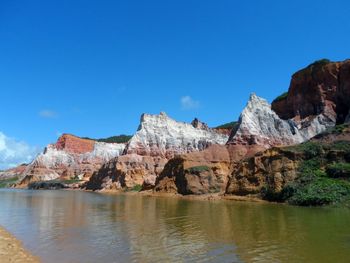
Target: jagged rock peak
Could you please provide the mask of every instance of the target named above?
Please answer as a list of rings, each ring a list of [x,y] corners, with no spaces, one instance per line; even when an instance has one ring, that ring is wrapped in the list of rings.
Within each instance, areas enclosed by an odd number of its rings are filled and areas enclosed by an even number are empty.
[[[129,142],[126,149],[127,154],[136,153],[142,155],[158,156],[163,157],[170,158],[177,154],[186,153],[188,152],[202,150],[211,144],[226,144],[228,137],[227,135],[220,134],[212,130],[206,130],[194,128],[191,124],[176,121],[169,117],[163,113],[158,114],[160,115],[143,114],[141,118],[141,122],[138,130]]]
[[[209,128],[207,124],[203,122],[202,122],[197,118],[195,118],[191,123],[193,127],[198,129],[209,130]]]
[[[251,145],[256,144],[268,147],[279,145],[288,145],[300,143],[310,138],[323,131],[328,127],[333,126],[334,122],[323,115],[311,116],[298,122],[294,120],[283,120],[271,109],[271,105],[264,99],[253,93],[250,97],[246,107],[242,112],[239,119],[239,125],[232,132],[229,139],[228,144],[234,144]]]

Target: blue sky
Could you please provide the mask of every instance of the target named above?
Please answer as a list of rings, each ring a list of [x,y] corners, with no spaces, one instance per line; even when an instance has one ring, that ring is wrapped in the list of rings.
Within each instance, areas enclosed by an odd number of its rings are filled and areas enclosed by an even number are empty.
[[[318,59],[344,60],[349,57],[350,33],[350,5],[348,1],[276,1],[192,0],[104,1],[72,0],[30,1],[2,0],[0,4],[0,85],[1,93],[0,132],[12,141],[26,144],[29,148],[40,147],[56,140],[58,134],[65,132],[97,138],[121,134],[133,134],[137,128],[141,113],[157,113],[164,111],[177,120],[191,121],[195,116],[213,126],[237,119],[252,91],[270,101],[279,94],[287,90],[292,73]]]

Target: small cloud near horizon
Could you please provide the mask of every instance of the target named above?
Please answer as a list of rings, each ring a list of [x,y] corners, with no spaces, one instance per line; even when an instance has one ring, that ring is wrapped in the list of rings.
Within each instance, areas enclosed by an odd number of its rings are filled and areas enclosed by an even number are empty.
[[[0,131],[0,170],[7,169],[11,168],[23,163],[30,163],[36,156],[41,150],[37,147],[30,146],[25,142],[9,137]]]
[[[43,111],[42,109],[39,113],[39,116],[45,118],[56,118],[58,116],[56,112],[51,110],[45,109]]]
[[[183,110],[188,110],[195,109],[199,108],[200,104],[199,101],[195,100],[189,96],[184,96],[180,98],[181,108]]]

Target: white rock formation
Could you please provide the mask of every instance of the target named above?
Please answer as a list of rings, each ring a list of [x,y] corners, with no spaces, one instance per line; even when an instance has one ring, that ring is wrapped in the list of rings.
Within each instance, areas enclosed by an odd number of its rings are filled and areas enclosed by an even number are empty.
[[[236,129],[232,131],[228,144],[245,144],[249,145],[254,144],[262,145],[267,147],[283,145],[291,145],[301,143],[326,130],[327,128],[335,125],[334,121],[322,114],[297,121],[295,120],[286,120],[280,119],[278,115],[271,109],[271,105],[266,100],[259,97],[252,93],[247,105],[241,114],[239,120],[239,124]]]
[[[109,160],[122,154],[125,148],[125,144],[119,143],[112,143],[94,142],[93,150],[91,152],[77,153],[71,152],[64,149],[57,149],[56,144],[49,144],[42,153],[37,156],[28,166],[23,174],[22,182],[27,183],[33,181],[43,181],[56,179],[62,176],[71,177],[77,177],[81,178],[91,176],[93,172],[99,169],[101,165]]]
[[[158,156],[170,158],[177,154],[179,154],[202,150],[213,144],[225,144],[229,136],[218,133],[213,130],[209,129],[208,130],[194,127],[190,124],[182,122],[178,122],[172,119],[162,112],[158,115],[143,114],[141,118],[141,122],[138,130],[128,143],[126,150],[127,154],[136,153],[141,155]]]

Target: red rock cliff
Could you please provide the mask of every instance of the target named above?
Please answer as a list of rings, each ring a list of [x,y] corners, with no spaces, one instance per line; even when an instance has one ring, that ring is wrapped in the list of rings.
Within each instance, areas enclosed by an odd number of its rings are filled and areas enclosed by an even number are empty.
[[[83,153],[92,152],[94,148],[95,142],[96,141],[85,139],[84,139],[71,135],[67,134],[63,134],[58,140],[55,145],[57,150],[65,150],[66,152],[73,153],[81,154]]]
[[[314,116],[323,113],[327,116],[337,121],[337,123],[343,123],[349,113],[350,103],[350,60],[346,60],[342,62],[331,62],[327,60],[320,60],[295,73],[292,77],[287,97],[275,100],[272,104],[272,108],[281,118],[285,119],[298,118],[302,119],[308,116]]]

